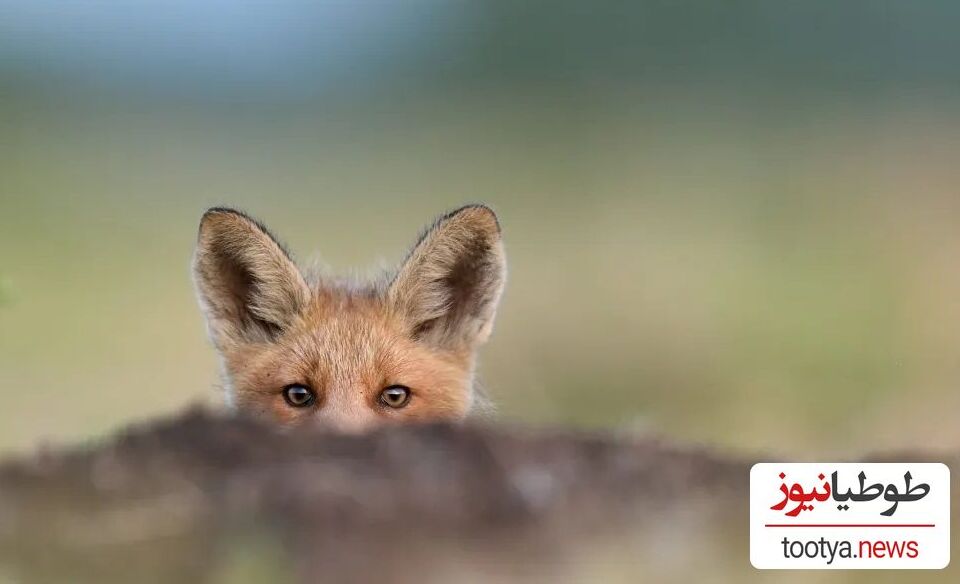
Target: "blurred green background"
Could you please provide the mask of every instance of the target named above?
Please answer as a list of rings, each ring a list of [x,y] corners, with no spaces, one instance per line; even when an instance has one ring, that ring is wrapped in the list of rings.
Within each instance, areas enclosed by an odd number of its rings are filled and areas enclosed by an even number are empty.
[[[898,447],[956,448],[960,442],[960,7],[957,2],[507,2],[313,2],[290,0],[245,5],[227,0],[69,3],[48,0],[0,0],[0,451],[100,435],[132,420],[175,410],[191,402],[219,403],[215,358],[194,301],[189,266],[197,222],[205,206],[238,205],[272,226],[304,262],[321,260],[343,273],[398,261],[420,228],[440,212],[470,201],[484,201],[498,209],[504,227],[511,275],[494,336],[482,354],[481,377],[506,421],[650,431],[726,447],[819,457]]]

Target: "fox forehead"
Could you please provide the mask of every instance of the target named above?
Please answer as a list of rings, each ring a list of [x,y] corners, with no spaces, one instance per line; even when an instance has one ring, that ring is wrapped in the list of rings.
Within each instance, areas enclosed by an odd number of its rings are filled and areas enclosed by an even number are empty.
[[[301,373],[314,378],[325,378],[326,383],[354,381],[377,385],[384,381],[376,378],[411,373],[407,370],[426,362],[465,368],[470,354],[429,347],[415,340],[409,323],[380,296],[368,290],[358,292],[335,288],[320,288],[314,295],[308,307],[280,343],[283,348],[309,368]]]

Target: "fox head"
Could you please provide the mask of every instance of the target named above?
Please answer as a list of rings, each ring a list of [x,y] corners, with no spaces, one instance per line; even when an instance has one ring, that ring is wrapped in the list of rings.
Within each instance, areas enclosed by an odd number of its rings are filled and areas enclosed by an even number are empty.
[[[261,223],[238,211],[212,207],[201,219],[193,266],[196,288],[211,339],[220,356],[228,402],[239,410],[286,425],[317,424],[343,431],[358,431],[384,423],[463,419],[476,401],[473,383],[476,350],[489,337],[505,278],[505,259],[498,220],[490,208],[473,204],[446,214],[425,230],[399,267],[381,279],[359,285],[305,276],[282,246]]]

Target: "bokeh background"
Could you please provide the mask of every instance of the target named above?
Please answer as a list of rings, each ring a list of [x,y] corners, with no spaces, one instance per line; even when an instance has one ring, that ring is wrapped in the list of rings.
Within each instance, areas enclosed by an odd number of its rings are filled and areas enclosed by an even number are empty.
[[[647,431],[726,448],[820,457],[899,447],[960,447],[960,3],[948,1],[656,2],[366,0],[361,2],[166,0],[79,2],[0,0],[0,452],[99,436],[128,422],[200,402],[219,404],[215,359],[193,297],[189,265],[198,217],[211,204],[237,205],[267,222],[305,262],[321,261],[344,273],[393,263],[431,217],[465,202],[484,201],[498,209],[505,231],[511,276],[493,339],[482,354],[481,375],[504,420],[517,423]]]

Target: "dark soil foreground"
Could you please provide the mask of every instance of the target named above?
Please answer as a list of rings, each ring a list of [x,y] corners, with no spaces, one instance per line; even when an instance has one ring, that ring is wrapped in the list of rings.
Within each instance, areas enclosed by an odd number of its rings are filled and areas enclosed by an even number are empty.
[[[749,565],[747,514],[748,477],[750,462],[652,440],[558,432],[530,432],[494,427],[432,426],[393,428],[362,436],[339,436],[316,431],[279,432],[257,422],[193,411],[175,418],[135,427],[97,445],[12,460],[0,466],[0,581],[23,582],[463,582],[508,581],[591,582],[807,581],[813,573],[822,581],[899,581],[894,572],[797,573],[756,571]],[[910,574],[910,581],[960,581],[954,569]]]

